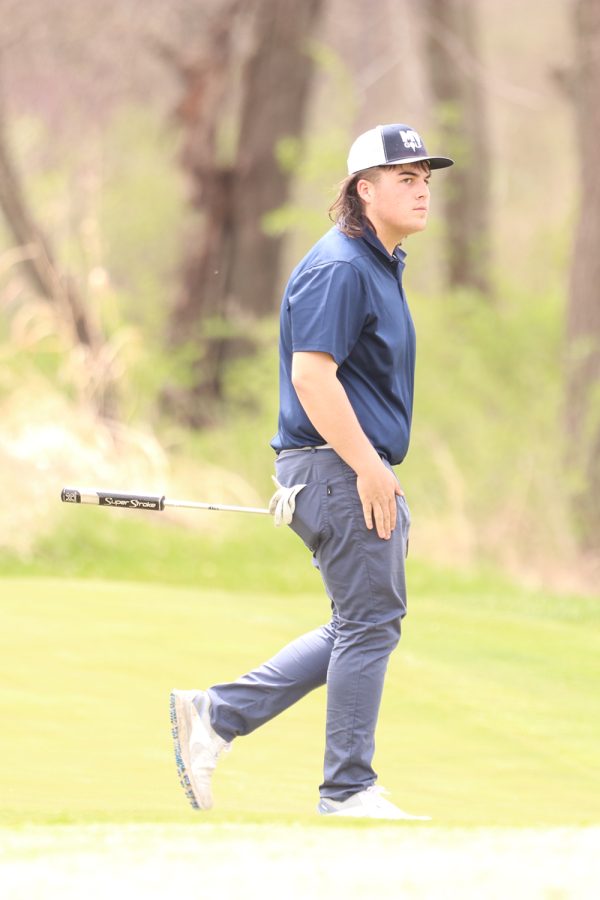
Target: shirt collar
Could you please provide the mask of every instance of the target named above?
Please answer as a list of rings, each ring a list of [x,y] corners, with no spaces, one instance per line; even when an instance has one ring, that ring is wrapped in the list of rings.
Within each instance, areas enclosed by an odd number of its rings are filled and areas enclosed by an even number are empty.
[[[371,226],[366,225],[363,231],[362,238],[387,259],[390,263],[398,263],[403,269],[407,253],[399,246],[396,247],[394,253],[390,254],[380,240]]]

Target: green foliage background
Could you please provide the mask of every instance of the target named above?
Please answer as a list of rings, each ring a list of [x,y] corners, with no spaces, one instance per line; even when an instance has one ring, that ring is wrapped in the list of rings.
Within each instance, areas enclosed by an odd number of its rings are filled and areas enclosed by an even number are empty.
[[[564,465],[568,457],[561,426],[564,296],[559,272],[564,266],[567,232],[546,243],[544,253],[532,260],[528,273],[506,271],[496,278],[495,299],[491,304],[474,293],[441,291],[441,247],[440,220],[435,215],[427,234],[408,240],[407,290],[418,333],[417,389],[412,448],[399,473],[415,515],[415,553],[448,563],[495,562],[522,576],[568,578],[576,552],[566,493],[577,474]],[[37,216],[49,226],[67,270],[76,276],[107,334],[117,373],[121,416],[124,422],[142,423],[154,431],[178,468],[183,458],[193,466],[216,460],[266,497],[270,491],[271,452],[268,443],[277,426],[277,315],[253,326],[257,355],[234,362],[228,371],[220,425],[195,435],[175,425],[159,399],[165,384],[186,381],[187,359],[165,349],[165,328],[176,289],[182,242],[186,240],[185,189],[176,169],[177,143],[172,133],[139,107],[125,107],[118,110],[104,130],[88,134],[64,156],[39,123],[29,118],[17,122],[13,136]],[[302,151],[287,143],[280,147],[280,163],[297,170],[296,189],[290,204],[267,218],[266,229],[288,235],[287,269],[328,225],[325,211],[334,195],[347,140],[343,128],[310,137]],[[71,350],[63,332],[49,320],[40,332],[17,332],[14,323],[33,302],[26,291],[10,305],[4,327],[2,387],[7,398],[17,382],[56,385],[75,401],[85,399],[87,371],[69,364]],[[32,321],[41,315],[39,303],[29,314]],[[56,534],[57,548],[64,539],[60,529]],[[352,105],[348,97],[344,107],[350,116]]]

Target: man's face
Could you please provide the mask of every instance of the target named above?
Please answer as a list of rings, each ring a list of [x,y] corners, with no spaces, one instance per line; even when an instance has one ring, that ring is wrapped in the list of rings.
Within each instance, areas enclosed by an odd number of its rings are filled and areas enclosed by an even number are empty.
[[[430,195],[429,184],[430,172],[428,166],[423,163],[411,163],[378,170],[375,180],[360,179],[357,185],[357,191],[363,203],[365,214],[373,225],[379,238],[387,249],[392,252],[394,248],[404,237],[424,229],[427,223]]]

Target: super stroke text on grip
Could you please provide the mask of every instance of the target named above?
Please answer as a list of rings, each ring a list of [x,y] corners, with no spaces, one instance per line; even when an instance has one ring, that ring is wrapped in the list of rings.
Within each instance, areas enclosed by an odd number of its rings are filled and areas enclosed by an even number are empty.
[[[103,498],[103,503],[106,505],[123,506],[132,508],[136,508],[140,507],[154,509],[158,506],[156,501],[145,501],[133,498],[131,499],[123,499],[108,497]]]

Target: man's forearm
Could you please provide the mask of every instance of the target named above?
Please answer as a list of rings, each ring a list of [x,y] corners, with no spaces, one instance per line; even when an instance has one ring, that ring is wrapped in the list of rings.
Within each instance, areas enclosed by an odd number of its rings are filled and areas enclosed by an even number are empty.
[[[292,375],[292,381],[301,404],[314,427],[324,439],[357,474],[380,460],[377,452],[368,439],[359,422],[343,387],[336,375],[337,367],[333,359],[325,353],[303,353],[294,355]]]
[[[293,354],[292,365],[292,382],[301,404],[315,429],[336,452],[357,473],[357,491],[362,504],[366,527],[371,530],[375,526],[379,538],[388,539],[396,524],[396,496],[403,493],[394,475],[384,464],[363,430],[344,389],[337,377],[337,365],[329,354],[317,352],[301,352]]]

